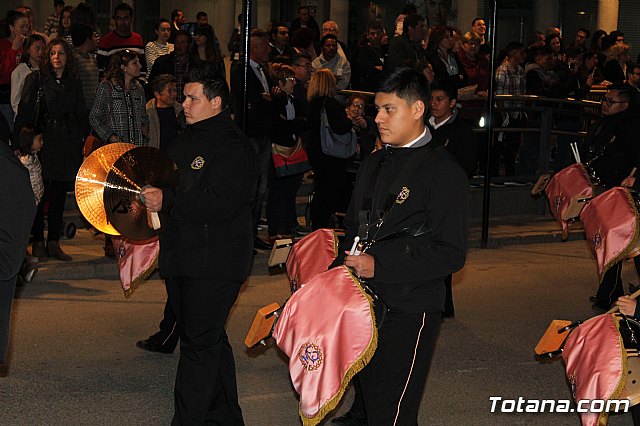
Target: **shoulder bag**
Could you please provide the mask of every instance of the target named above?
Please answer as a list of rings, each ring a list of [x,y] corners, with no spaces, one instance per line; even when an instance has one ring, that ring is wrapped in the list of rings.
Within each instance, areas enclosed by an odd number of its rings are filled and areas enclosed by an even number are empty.
[[[352,156],[356,153],[357,145],[357,137],[356,133],[353,129],[345,134],[336,134],[330,127],[324,104],[324,102],[321,111],[320,135],[322,152],[326,155],[333,157],[344,159],[350,158]]]
[[[307,154],[303,146],[302,139],[298,136],[296,143],[293,147],[287,147],[273,143],[272,146],[272,159],[277,177],[283,177],[290,176],[308,171],[311,169]]]

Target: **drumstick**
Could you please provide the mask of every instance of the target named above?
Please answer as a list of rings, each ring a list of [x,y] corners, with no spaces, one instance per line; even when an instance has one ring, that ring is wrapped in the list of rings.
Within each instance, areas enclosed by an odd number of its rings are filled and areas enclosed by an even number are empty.
[[[357,255],[360,253],[358,252],[357,251],[357,247],[358,243],[360,240],[359,236],[355,236],[353,244],[351,249],[349,255]]]
[[[637,167],[634,167],[631,171],[628,177],[634,177],[637,171]]]
[[[575,160],[576,160],[577,163],[577,158],[573,143],[570,143],[570,147]]]
[[[577,143],[574,142],[569,144],[572,150],[576,163],[581,163],[580,158],[579,149],[578,151]]]

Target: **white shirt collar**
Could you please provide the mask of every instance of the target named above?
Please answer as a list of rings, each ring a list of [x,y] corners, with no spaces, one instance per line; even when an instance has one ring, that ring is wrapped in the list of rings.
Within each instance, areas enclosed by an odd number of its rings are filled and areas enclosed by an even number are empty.
[[[451,120],[453,116],[453,114],[443,121],[439,123],[437,123],[435,122],[435,118],[432,116],[428,118],[429,123],[433,128],[434,130],[437,129]]]
[[[396,148],[409,148],[416,144],[418,141],[425,137],[428,131],[428,129],[426,125],[422,133],[416,138],[407,144]],[[430,134],[426,143],[429,143],[431,140]],[[388,143],[387,146],[389,146]]]

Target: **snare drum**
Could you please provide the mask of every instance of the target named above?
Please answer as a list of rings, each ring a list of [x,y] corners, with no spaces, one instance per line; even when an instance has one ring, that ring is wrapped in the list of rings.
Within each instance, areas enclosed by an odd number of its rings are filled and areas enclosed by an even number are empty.
[[[545,189],[546,193],[552,213],[557,222],[561,225],[563,234],[563,240],[567,238],[569,222],[564,217],[571,201],[574,196],[589,198],[593,197],[594,193],[594,186],[592,182],[589,170],[582,163],[577,163],[567,167],[554,175],[549,182]]]
[[[587,203],[580,214],[580,218],[583,224],[589,247],[597,262],[600,280],[610,267],[622,260],[630,258],[640,254],[640,245],[638,241],[638,210],[636,202],[627,188],[615,187],[601,194]]]
[[[640,402],[640,357],[638,357],[638,342],[640,338],[640,323],[618,313],[616,314],[602,314],[586,321],[571,333],[564,344],[563,357],[565,363],[567,378],[571,385],[572,395],[575,400],[593,400],[628,399],[632,407]],[[584,424],[599,424],[603,420],[605,425],[608,413],[580,413]]]

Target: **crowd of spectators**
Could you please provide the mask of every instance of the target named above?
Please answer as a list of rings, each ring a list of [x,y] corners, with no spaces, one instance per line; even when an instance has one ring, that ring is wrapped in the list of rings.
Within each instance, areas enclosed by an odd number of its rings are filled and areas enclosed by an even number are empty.
[[[320,129],[325,119],[336,134],[356,133],[359,145],[355,160],[360,160],[378,146],[371,94],[341,95],[343,89],[374,93],[379,82],[396,67],[413,67],[441,92],[438,105],[454,105],[444,119],[475,128],[483,116],[491,78],[491,52],[485,19],[477,18],[469,23],[468,31],[446,26],[433,27],[408,4],[397,17],[391,37],[381,22],[371,21],[358,39],[345,44],[337,23],[331,19],[319,24],[305,5],[298,8],[298,17],[290,23],[271,21],[268,29],[251,29],[248,80],[245,86],[241,36],[243,19],[241,15],[226,44],[230,60],[231,112],[259,154],[260,176],[254,220],[256,228],[262,215],[261,204],[266,198],[270,241],[256,240],[256,248],[267,248],[277,238],[295,235],[301,229],[293,218],[295,195],[303,176],[276,178],[271,160],[271,143],[286,146],[302,138],[313,170],[315,187],[310,216],[312,228],[332,226],[332,213],[343,211],[348,203],[351,181],[347,171],[353,160],[331,158],[320,150]],[[124,2],[115,7],[110,30],[103,33],[96,24],[96,14],[86,2],[73,7],[55,0],[53,13],[46,18],[42,33],[33,28],[33,11],[25,6],[7,12],[4,23],[6,32],[0,42],[0,112],[15,135],[23,125],[43,128],[42,175],[45,189],[34,227],[34,253],[43,258],[72,259],[59,247],[60,206],[80,164],[83,141],[90,133],[105,143],[122,142],[153,146],[169,152],[175,139],[186,127],[181,107],[185,82],[190,69],[207,68],[226,78],[225,54],[205,12],[199,12],[191,23],[180,8],[155,23],[155,39],[145,41],[132,27],[134,10]],[[627,84],[637,94],[640,87],[640,67],[629,60],[630,46],[624,42],[623,32],[579,29],[568,44],[556,27],[533,33],[526,46],[517,40],[496,50],[495,93],[581,99],[596,85]],[[491,176],[535,175],[537,142],[520,134],[503,132],[494,141]],[[483,173],[486,162],[486,138],[477,133],[467,145],[452,144],[469,176]],[[501,114],[499,125],[519,128],[539,125],[538,117],[520,110],[526,103],[515,100],[500,103],[510,110]],[[568,145],[559,137],[557,149],[558,166],[568,164]],[[43,205],[49,203],[49,235],[44,243]],[[554,125],[565,130],[578,130],[559,115]],[[432,111],[430,126],[433,134],[437,128]],[[104,253],[112,255],[108,243]]]

